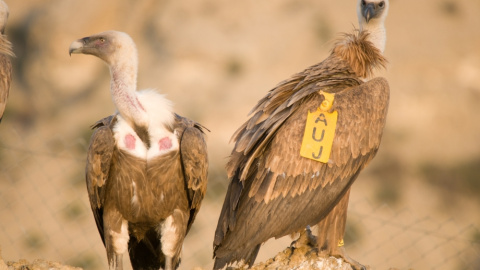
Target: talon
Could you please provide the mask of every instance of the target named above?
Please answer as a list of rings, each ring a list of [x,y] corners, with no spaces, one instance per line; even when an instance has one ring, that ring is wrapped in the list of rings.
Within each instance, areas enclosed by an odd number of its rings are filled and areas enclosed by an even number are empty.
[[[293,247],[298,248],[302,246],[306,246],[315,247],[317,246],[317,242],[316,238],[312,233],[310,228],[309,226],[305,229],[300,231],[298,239],[292,242],[291,245]]]

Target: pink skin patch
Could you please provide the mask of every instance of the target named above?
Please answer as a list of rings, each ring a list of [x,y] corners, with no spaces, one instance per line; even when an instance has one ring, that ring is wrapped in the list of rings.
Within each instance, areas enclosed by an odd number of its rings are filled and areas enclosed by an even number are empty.
[[[135,149],[135,145],[136,141],[135,137],[131,134],[127,134],[124,139],[124,142],[128,150],[129,149],[131,150]]]
[[[158,143],[159,145],[159,150],[161,151],[170,149],[172,146],[172,142],[169,137],[165,137],[161,139],[160,139]]]

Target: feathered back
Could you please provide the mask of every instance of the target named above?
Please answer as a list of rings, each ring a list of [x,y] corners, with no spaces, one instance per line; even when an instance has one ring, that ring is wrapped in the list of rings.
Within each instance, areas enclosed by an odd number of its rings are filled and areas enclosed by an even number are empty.
[[[368,78],[372,76],[375,69],[381,68],[385,68],[387,63],[388,62],[379,49],[375,47],[373,43],[368,40],[370,33],[366,31],[354,30],[354,33],[344,33],[340,39],[336,42],[332,52],[334,54],[338,57],[348,62],[350,66],[356,74],[358,76],[362,78]]]

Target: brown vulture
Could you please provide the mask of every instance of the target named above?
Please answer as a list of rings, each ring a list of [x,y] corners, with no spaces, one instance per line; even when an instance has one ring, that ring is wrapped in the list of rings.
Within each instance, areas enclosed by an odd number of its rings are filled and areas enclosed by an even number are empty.
[[[252,266],[262,243],[273,237],[278,238],[299,231],[310,225],[318,225],[318,253],[344,258],[355,269],[364,269],[362,265],[348,257],[343,246],[347,210],[350,188],[362,169],[373,159],[379,147],[386,119],[389,99],[389,86],[384,78],[371,78],[375,69],[385,67],[387,61],[383,56],[386,35],[384,25],[389,5],[388,0],[359,0],[357,12],[361,27],[352,34],[345,34],[337,42],[328,58],[280,83],[263,97],[250,113],[251,117],[232,136],[235,145],[226,167],[230,181],[214,237],[214,269],[220,269],[228,265],[245,265]]]
[[[206,191],[208,162],[207,157],[207,149],[202,126],[173,112],[171,103],[162,95],[152,90],[136,91],[138,62],[136,46],[130,36],[122,32],[108,31],[77,40],[72,43],[69,50],[70,54],[74,53],[91,54],[103,60],[110,68],[111,79],[110,92],[118,112],[95,123],[88,151],[86,170],[86,179],[89,198],[97,227],[106,249],[110,269],[122,269],[122,255],[128,250],[133,269],[176,269],[179,265],[182,246],[185,237],[192,225]]]
[[[14,56],[12,49],[12,44],[7,39],[5,33],[5,29],[9,14],[9,10],[7,4],[0,0],[0,122],[2,121],[3,115],[5,110],[6,104],[9,94],[9,90],[11,82],[12,72],[12,67],[10,58]]]

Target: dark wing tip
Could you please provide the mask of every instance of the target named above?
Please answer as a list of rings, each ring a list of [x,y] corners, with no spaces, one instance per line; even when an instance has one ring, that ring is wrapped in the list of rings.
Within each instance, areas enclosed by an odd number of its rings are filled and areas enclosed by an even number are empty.
[[[186,126],[188,127],[189,126],[194,127],[199,130],[204,134],[205,134],[205,131],[211,132],[210,130],[201,124],[197,122],[182,116],[176,113],[174,113],[176,120],[182,123]]]
[[[194,123],[194,127],[198,129],[204,134],[205,134],[205,131],[211,132],[211,130],[200,124],[196,122]]]
[[[89,127],[93,130],[103,126],[110,126],[114,123],[115,119],[115,115],[111,115],[109,116],[99,120]]]

